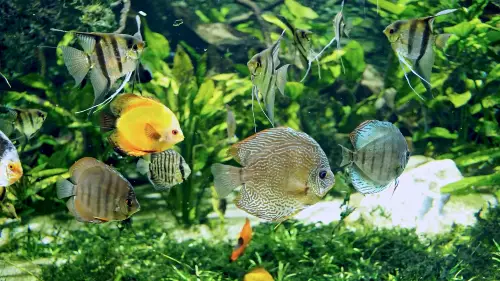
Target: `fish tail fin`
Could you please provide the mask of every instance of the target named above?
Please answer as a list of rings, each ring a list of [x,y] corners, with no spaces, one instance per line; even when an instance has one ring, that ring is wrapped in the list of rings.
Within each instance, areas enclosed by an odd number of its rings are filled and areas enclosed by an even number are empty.
[[[116,126],[116,120],[117,118],[105,112],[101,112],[100,117],[100,126],[101,132],[108,132],[114,130]]]
[[[75,80],[75,87],[81,84],[82,81],[90,70],[91,63],[88,55],[84,52],[75,48],[67,46],[61,46],[60,48],[63,54],[63,59],[68,70],[70,74]]]
[[[281,94],[284,95],[286,82],[287,82],[287,70],[289,66],[289,64],[285,64],[287,65],[284,65],[278,69],[277,68],[276,79],[276,85]]]
[[[141,158],[140,158],[137,163],[136,168],[139,173],[144,175],[148,173],[149,169],[149,163],[145,160]]]
[[[342,149],[342,161],[340,165],[340,167],[342,167],[351,164],[353,161],[354,155],[353,151],[352,151],[345,147],[341,145],[339,145]]]
[[[211,171],[214,177],[214,183],[215,189],[219,198],[224,198],[236,188],[243,184],[241,175],[242,173],[242,169],[237,167],[226,165],[221,164],[217,163],[212,165]]]
[[[56,185],[57,191],[57,195],[58,199],[60,199],[70,197],[74,195],[74,185],[69,181],[65,179],[62,179],[58,180]]]
[[[440,34],[436,36],[436,38],[435,43],[438,48],[443,49],[445,48],[449,38],[450,38],[451,34],[445,33],[447,34]]]

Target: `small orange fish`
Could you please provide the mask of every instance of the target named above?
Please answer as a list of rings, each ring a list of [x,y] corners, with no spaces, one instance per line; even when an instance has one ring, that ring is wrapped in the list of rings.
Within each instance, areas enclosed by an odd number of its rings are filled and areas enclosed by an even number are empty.
[[[233,262],[239,258],[244,252],[246,248],[250,242],[252,237],[252,230],[249,219],[247,218],[246,217],[246,221],[239,235],[238,242],[233,251],[230,258],[230,262]]]
[[[185,139],[178,120],[173,112],[167,107],[157,100],[132,94],[122,94],[111,103],[111,111],[114,116],[110,116],[105,114],[101,115],[101,126],[104,130],[115,129],[109,138],[110,142],[120,150],[131,156],[142,156],[151,153],[156,153],[164,151]]]
[[[252,270],[245,275],[243,281],[274,281],[274,280],[271,274],[265,269],[261,267],[259,267]]]

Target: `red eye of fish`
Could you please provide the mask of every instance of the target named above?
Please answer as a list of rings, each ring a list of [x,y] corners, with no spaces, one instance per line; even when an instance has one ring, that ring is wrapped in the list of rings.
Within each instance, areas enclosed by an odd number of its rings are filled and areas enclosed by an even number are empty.
[[[172,134],[175,135],[179,134],[178,133],[178,130],[174,130],[176,129],[172,130]]]

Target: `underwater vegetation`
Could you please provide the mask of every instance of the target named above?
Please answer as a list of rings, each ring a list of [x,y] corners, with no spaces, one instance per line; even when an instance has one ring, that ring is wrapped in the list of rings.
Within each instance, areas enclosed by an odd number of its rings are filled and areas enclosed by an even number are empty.
[[[0,246],[0,264],[54,258],[58,264],[42,266],[36,277],[44,280],[241,280],[245,273],[261,265],[277,280],[500,280],[499,210],[492,207],[470,228],[455,227],[452,232],[424,241],[411,230],[379,230],[361,226],[355,231],[333,225],[312,226],[288,221],[276,229],[270,223],[254,227],[252,241],[235,263],[228,263],[234,243],[194,240],[178,242],[170,230],[205,224],[217,228],[207,215],[215,209],[224,224],[225,199],[218,198],[211,169],[214,163],[236,164],[228,154],[231,145],[265,129],[282,126],[305,133],[317,142],[326,156],[338,183],[328,190],[327,199],[355,192],[348,173],[342,171],[342,145],[349,148],[349,134],[367,119],[388,121],[399,129],[412,155],[422,155],[436,159],[452,159],[466,178],[443,187],[441,191],[455,195],[472,193],[493,194],[500,200],[500,4],[496,1],[481,0],[469,1],[434,0],[302,1],[295,0],[237,1],[100,1],[72,0],[64,3],[45,1],[0,1],[0,105],[10,110],[33,109],[45,113],[41,128],[31,128],[29,138],[21,125],[14,128],[12,140],[19,156],[23,176],[7,187],[0,187],[0,233],[9,231],[8,241]],[[81,112],[95,104],[95,80],[85,79],[75,87],[75,79],[67,68],[64,51],[77,44],[77,34],[55,32],[50,29],[108,33],[136,34],[138,14],[141,21],[141,39],[146,43],[134,73],[122,92],[139,94],[167,107],[174,114],[184,140],[166,144],[181,157],[179,163],[187,173],[165,192],[159,192],[160,200],[151,200],[147,193],[156,193],[151,176],[137,169],[139,159],[116,149],[110,141],[118,130],[132,130],[126,125],[111,131],[99,125],[101,109],[90,115]],[[122,224],[86,225],[77,230],[54,227],[52,243],[42,243],[42,234],[28,230],[13,234],[13,228],[28,225],[36,216],[48,216],[65,222],[74,219],[68,212],[65,199],[58,199],[56,182],[71,177],[69,168],[82,157],[92,157],[112,167],[139,189],[140,212],[163,214],[174,222],[168,227],[150,218],[138,221],[131,217],[131,226],[123,228]],[[458,10],[435,18],[431,26],[438,34],[450,34],[443,48],[433,48],[435,57],[426,83],[404,65],[383,30],[397,21],[432,16],[448,9]],[[262,111],[257,102],[253,68],[246,63],[273,45],[284,67],[273,69],[277,89],[272,89],[272,101]],[[334,37],[337,42],[316,56]],[[300,42],[308,42],[308,49],[300,49]],[[316,65],[304,76],[311,62]]]

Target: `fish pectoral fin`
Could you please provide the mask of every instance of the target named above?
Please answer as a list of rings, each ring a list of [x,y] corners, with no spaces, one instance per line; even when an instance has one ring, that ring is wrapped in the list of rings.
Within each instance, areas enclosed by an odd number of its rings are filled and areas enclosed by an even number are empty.
[[[391,183],[383,185],[374,183],[364,172],[355,165],[352,165],[350,169],[350,177],[355,188],[359,192],[363,194],[371,194],[380,192],[387,188]]]
[[[287,70],[289,66],[289,64],[286,64],[276,70],[276,85],[278,89],[282,95],[285,95],[285,87],[287,80]]]
[[[151,124],[147,123],[145,125],[145,133],[148,138],[158,141],[163,137],[161,135]]]
[[[98,220],[100,223],[109,222],[109,219],[98,217],[94,217],[94,219]]]
[[[89,56],[84,52],[75,48],[67,46],[61,46],[60,48],[63,54],[63,59],[68,70],[70,74],[75,80],[75,87],[81,84],[82,81],[85,77],[89,71],[91,65]]]

